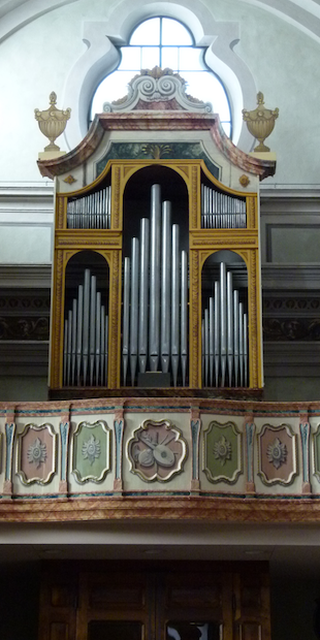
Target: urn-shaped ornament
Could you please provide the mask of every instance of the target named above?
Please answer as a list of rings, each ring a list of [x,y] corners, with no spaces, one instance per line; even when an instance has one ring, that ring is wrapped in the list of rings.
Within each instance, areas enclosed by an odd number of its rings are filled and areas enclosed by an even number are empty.
[[[257,95],[257,102],[258,106],[255,110],[249,111],[245,109],[242,110],[243,115],[243,119],[247,124],[249,132],[259,141],[259,145],[253,149],[256,152],[269,152],[270,148],[264,145],[264,140],[270,135],[273,130],[275,125],[275,121],[278,117],[279,113],[279,109],[277,108],[273,110],[266,109],[264,105],[264,95],[260,91]]]
[[[55,144],[55,140],[62,134],[66,126],[67,121],[70,117],[71,109],[69,108],[65,110],[59,110],[56,106],[57,96],[55,92],[51,92],[49,97],[50,105],[48,109],[41,111],[39,109],[35,109],[35,117],[38,122],[41,132],[50,140],[50,144],[46,146],[44,150],[47,152],[60,151],[60,147]]]

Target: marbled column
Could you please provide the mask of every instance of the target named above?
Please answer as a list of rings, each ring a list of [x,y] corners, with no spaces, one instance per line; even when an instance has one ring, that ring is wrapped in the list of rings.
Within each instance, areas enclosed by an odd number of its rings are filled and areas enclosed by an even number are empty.
[[[254,437],[256,428],[253,419],[253,415],[249,415],[245,417],[245,444],[246,472],[246,493],[255,493],[256,489],[254,479]]]
[[[115,441],[115,469],[114,488],[114,492],[119,493],[123,492],[123,475],[122,477],[123,469],[123,440],[125,424],[124,421],[124,410],[121,406],[115,413],[114,425]]]
[[[302,453],[302,494],[308,494],[312,492],[310,480],[310,467],[309,463],[310,457],[310,427],[309,418],[308,414],[300,414],[300,425],[299,425],[301,441]]]
[[[59,489],[59,493],[66,494],[68,493],[68,481],[67,477],[68,469],[68,459],[69,447],[68,447],[70,431],[70,414],[68,413],[62,416],[59,426],[60,438],[60,472]]]
[[[10,412],[10,415],[7,411],[6,417],[5,430],[5,477],[3,487],[3,494],[8,495],[12,495],[13,491],[12,475],[13,465],[14,438],[16,430],[16,426],[14,420],[14,412]]]
[[[200,492],[199,462],[199,449],[200,431],[201,425],[200,414],[199,410],[195,408],[191,410],[191,419],[190,423],[192,444],[192,471],[191,488],[191,492]]]

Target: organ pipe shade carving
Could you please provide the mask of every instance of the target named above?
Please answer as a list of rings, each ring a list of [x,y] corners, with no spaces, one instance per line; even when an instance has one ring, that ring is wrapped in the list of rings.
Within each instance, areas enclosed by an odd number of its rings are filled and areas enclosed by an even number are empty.
[[[180,250],[180,225],[171,223],[172,213],[171,201],[161,201],[161,188],[158,183],[151,186],[151,197],[150,218],[141,218],[139,237],[132,237],[131,256],[124,258],[122,338],[122,382],[124,386],[130,383],[133,387],[137,382],[137,373],[158,372],[170,375],[173,386],[187,386],[187,368],[188,348],[187,344],[188,292],[188,259],[186,250]]]

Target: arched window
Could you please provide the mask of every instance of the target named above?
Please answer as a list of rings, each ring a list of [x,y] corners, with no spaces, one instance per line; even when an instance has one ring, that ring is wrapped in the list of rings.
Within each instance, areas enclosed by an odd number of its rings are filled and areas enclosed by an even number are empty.
[[[120,47],[121,59],[118,68],[101,81],[94,94],[91,105],[89,120],[91,121],[96,113],[102,113],[104,102],[111,102],[127,95],[127,84],[142,69],[151,69],[157,65],[163,69],[168,68],[180,74],[187,83],[187,93],[193,97],[212,104],[214,113],[218,113],[223,127],[228,136],[232,137],[232,126],[230,106],[226,91],[221,81],[205,63],[206,47],[197,47],[189,30],[180,22],[171,18],[163,17],[155,17],[144,21],[133,31],[128,46]]]

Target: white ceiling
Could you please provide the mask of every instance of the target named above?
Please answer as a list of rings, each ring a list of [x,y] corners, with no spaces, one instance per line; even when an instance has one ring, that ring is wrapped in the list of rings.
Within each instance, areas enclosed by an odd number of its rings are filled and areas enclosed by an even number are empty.
[[[64,523],[55,525],[29,524],[1,524],[0,529],[0,563],[34,562],[39,560],[68,559],[118,559],[149,560],[169,559],[269,561],[272,574],[307,575],[311,577],[319,576],[320,560],[319,527],[315,525],[247,525],[195,523],[171,523],[160,521],[144,523]]]

